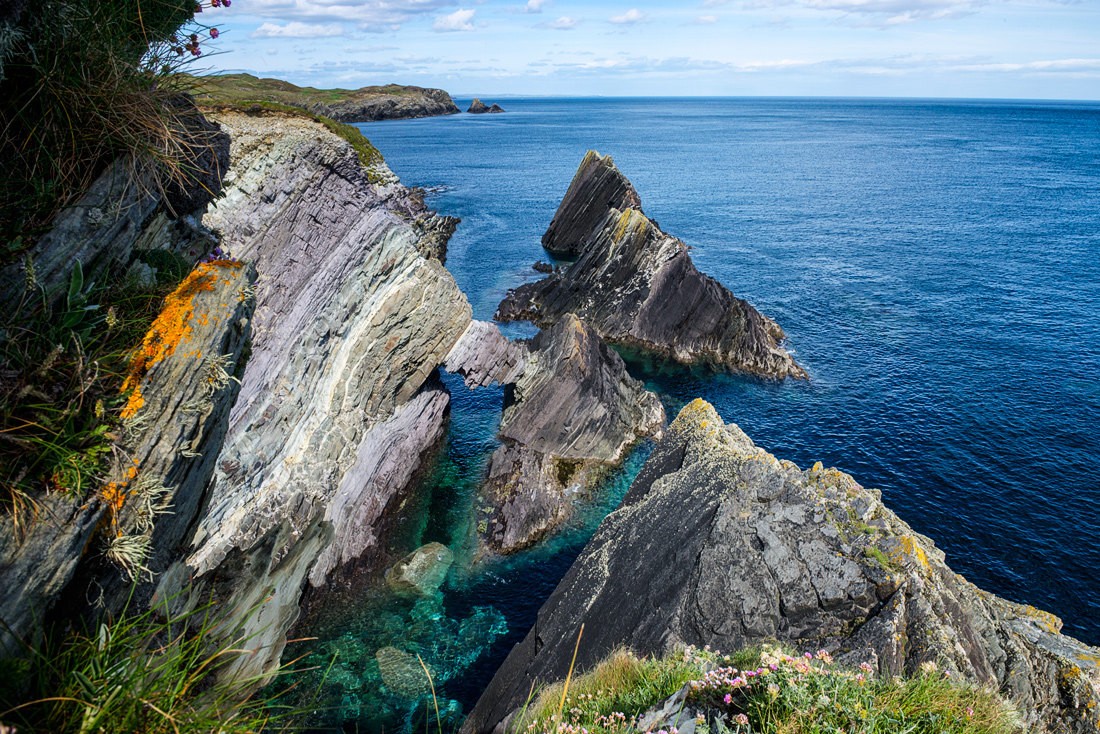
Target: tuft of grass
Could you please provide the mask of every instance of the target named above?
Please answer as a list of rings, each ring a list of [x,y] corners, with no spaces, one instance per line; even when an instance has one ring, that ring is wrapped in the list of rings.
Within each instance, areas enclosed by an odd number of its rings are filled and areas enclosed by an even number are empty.
[[[203,161],[216,132],[200,133],[199,112],[183,95],[185,80],[178,72],[216,31],[195,21],[196,8],[213,5],[193,0],[43,0],[37,3],[18,3],[0,28],[6,45],[0,63],[0,164],[5,172],[5,184],[0,190],[0,266],[11,262],[43,232],[54,214],[81,194],[110,161],[120,158],[130,161],[133,182],[163,190],[176,185],[188,187],[204,180]]]
[[[672,656],[665,658],[639,658],[627,649],[617,649],[591,670],[572,679],[567,691],[564,683],[551,685],[538,692],[528,707],[515,721],[511,730],[517,734],[524,732],[557,732],[561,726],[583,727],[591,734],[608,734],[628,730],[619,726],[667,699],[700,674],[700,665],[684,656]]]
[[[143,732],[148,734],[191,732],[223,732],[227,734],[287,729],[299,713],[280,703],[280,692],[260,699],[252,694],[261,681],[229,678],[224,674],[238,657],[249,653],[236,647],[246,640],[224,638],[224,630],[233,629],[231,621],[216,614],[212,603],[190,612],[174,613],[163,607],[136,614],[125,611],[116,619],[104,622],[89,631],[71,633],[39,650],[28,645],[25,659],[1,661],[0,670],[12,678],[0,681],[0,721],[27,731],[48,731],[60,734],[102,732]]]

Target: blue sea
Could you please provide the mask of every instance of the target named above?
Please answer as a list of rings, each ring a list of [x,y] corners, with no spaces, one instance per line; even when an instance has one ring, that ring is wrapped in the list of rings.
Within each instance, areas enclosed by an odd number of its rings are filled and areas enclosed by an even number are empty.
[[[811,380],[777,384],[735,377],[633,368],[663,399],[671,414],[694,397],[703,397],[768,451],[806,467],[817,460],[849,472],[864,486],[881,488],[887,505],[946,552],[951,567],[988,591],[1062,616],[1067,634],[1100,645],[1100,103],[930,100],[690,99],[500,99],[508,113],[372,123],[360,126],[406,185],[427,187],[431,207],[463,220],[450,245],[447,264],[473,305],[476,318],[490,319],[506,290],[538,277],[530,264],[547,256],[538,244],[586,149],[608,153],[636,186],[647,214],[689,245],[697,266],[779,322]],[[324,720],[352,731],[397,731],[423,725],[423,691],[400,697],[378,651],[386,645],[424,658],[435,673],[445,716],[456,722],[470,706],[599,521],[620,497],[647,454],[644,445],[563,532],[541,548],[501,562],[473,563],[469,539],[479,516],[475,488],[491,451],[502,398],[498,388],[472,393],[448,376],[455,405],[449,443],[418,512],[412,513],[395,554],[435,539],[455,547],[458,559],[441,597],[416,606],[353,590],[310,623],[331,663],[318,705],[331,707]],[[506,333],[523,336],[531,330],[509,327]]]

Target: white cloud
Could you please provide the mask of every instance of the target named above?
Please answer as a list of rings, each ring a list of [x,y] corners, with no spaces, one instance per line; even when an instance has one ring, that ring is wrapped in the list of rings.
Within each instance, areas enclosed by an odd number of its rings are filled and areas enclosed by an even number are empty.
[[[457,4],[457,0],[248,0],[241,9],[267,20],[282,22],[294,20],[315,23],[341,21],[361,24],[364,30],[390,30],[415,17],[426,15]]]
[[[528,0],[525,8],[525,12],[530,13],[541,13],[543,7],[547,2],[547,0]]]
[[[645,19],[645,15],[635,8],[633,8],[620,15],[614,16],[609,19],[611,23],[623,25],[635,24]]]
[[[460,9],[447,15],[437,17],[433,25],[433,30],[441,32],[471,31],[475,29],[471,22],[476,12],[474,9]]]
[[[254,38],[315,38],[341,36],[345,33],[341,24],[310,24],[297,21],[293,21],[284,25],[268,22],[263,23],[250,36]]]
[[[718,21],[718,17],[713,15],[704,15],[696,18],[696,23],[698,24],[707,25],[716,23]]]
[[[567,16],[562,16],[554,21],[542,24],[540,24],[544,27],[556,30],[571,30],[577,27],[578,23],[577,19]]]
[[[882,25],[898,25],[923,20],[939,20],[959,17],[972,14],[995,0],[743,0],[742,7],[749,9],[773,9],[781,7],[799,7],[812,10],[828,11],[866,18]],[[727,0],[704,0],[704,6],[726,5]]]

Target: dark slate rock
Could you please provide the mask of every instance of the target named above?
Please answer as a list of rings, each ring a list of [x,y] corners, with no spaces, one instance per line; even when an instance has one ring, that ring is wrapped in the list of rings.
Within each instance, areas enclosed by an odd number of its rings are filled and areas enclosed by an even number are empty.
[[[576,668],[583,672],[622,645],[641,655],[663,655],[683,645],[705,646],[728,652],[776,640],[801,650],[827,649],[847,667],[869,662],[881,676],[913,674],[930,661],[965,681],[994,687],[1017,704],[1029,732],[1100,732],[1095,711],[1100,700],[1100,651],[1061,634],[1061,621],[1052,614],[1001,599],[970,584],[946,565],[943,553],[884,506],[879,492],[862,488],[850,475],[817,464],[805,471],[758,448],[735,424],[725,425],[711,406],[699,399],[683,409],[653,453],[619,510],[609,515],[539,613],[532,631],[509,655],[465,723],[464,733],[502,731],[502,722],[523,705],[533,681],[544,684],[566,678],[580,625],[585,629]]]
[[[599,235],[603,223],[610,209],[624,210],[630,208],[641,210],[641,200],[630,181],[620,173],[610,156],[602,156],[594,151],[587,151],[549,227],[541,239],[543,247],[556,256],[574,257],[585,251],[590,240]]]
[[[527,320],[545,328],[571,311],[588,321],[607,341],[687,365],[702,365],[774,379],[805,378],[807,374],[780,345],[786,335],[776,323],[695,267],[683,242],[663,232],[637,208],[609,209],[576,263],[542,280],[511,290],[499,307],[495,318],[502,321]]]
[[[629,448],[642,438],[660,432],[665,416],[659,398],[627,374],[623,361],[591,328],[570,313],[531,342],[525,369],[506,396],[499,436],[503,444],[493,455],[484,491],[495,511],[486,523],[484,541],[491,550],[508,553],[531,545],[567,519],[573,511],[572,497],[589,489],[603,471],[622,462]]]
[[[467,112],[471,114],[482,114],[487,113],[491,110],[479,98],[475,98],[468,109]]]

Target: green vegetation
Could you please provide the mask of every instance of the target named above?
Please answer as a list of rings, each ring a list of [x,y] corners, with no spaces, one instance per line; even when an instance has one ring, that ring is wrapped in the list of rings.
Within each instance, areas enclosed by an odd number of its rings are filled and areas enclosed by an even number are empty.
[[[212,614],[213,604],[190,612],[174,613],[163,607],[138,614],[127,613],[88,632],[73,632],[54,644],[48,643],[40,649],[27,647],[27,658],[2,661],[0,668],[0,721],[24,731],[65,733],[142,733],[221,732],[227,734],[287,729],[298,712],[279,703],[280,694],[258,699],[252,696],[260,681],[236,679],[228,674],[238,656],[250,653],[236,649],[244,640],[225,639],[225,629],[233,630],[230,621]]]
[[[371,86],[353,90],[343,89],[319,89],[311,87],[300,87],[282,80],[270,78],[259,78],[250,74],[240,73],[195,77],[196,101],[205,106],[233,105],[238,107],[261,102],[270,102],[302,108],[368,100],[382,96],[411,96],[421,92],[420,88],[397,85]]]
[[[6,177],[0,196],[0,265],[13,262],[60,208],[84,191],[107,163],[121,157],[131,162],[135,182],[160,187],[197,180],[195,164],[210,143],[205,134],[196,131],[195,110],[181,95],[185,80],[178,72],[185,60],[199,55],[205,38],[217,36],[217,30],[195,23],[196,0],[44,0],[36,4],[16,2],[0,28],[0,162]],[[210,0],[209,6],[223,6],[223,0]]]
[[[680,690],[687,694],[675,713],[691,712],[696,718],[696,730],[704,734],[900,734],[1017,734],[1024,731],[1015,712],[994,692],[956,682],[932,665],[925,665],[917,676],[909,678],[876,678],[865,663],[858,672],[836,669],[825,651],[794,658],[777,649],[743,652],[731,657],[693,648],[661,659],[640,659],[623,650],[617,651],[591,671],[574,680],[562,705],[562,683],[541,691],[511,727],[512,734],[626,734],[636,731],[638,715],[664,703]],[[668,722],[658,721],[656,725],[667,729]]]
[[[33,265],[29,263],[22,303],[0,322],[0,368],[4,378],[0,383],[0,508],[14,519],[16,532],[22,532],[34,521],[41,498],[48,492],[66,491],[79,500],[100,485],[121,425],[119,414],[124,399],[120,392],[134,345],[139,344],[159,311],[165,296],[173,290],[187,267],[180,257],[165,250],[147,253],[158,265],[156,284],[145,284],[126,277],[124,273],[109,273],[106,283],[87,282],[79,261],[74,264],[66,291],[62,294],[47,294],[35,279]]]

